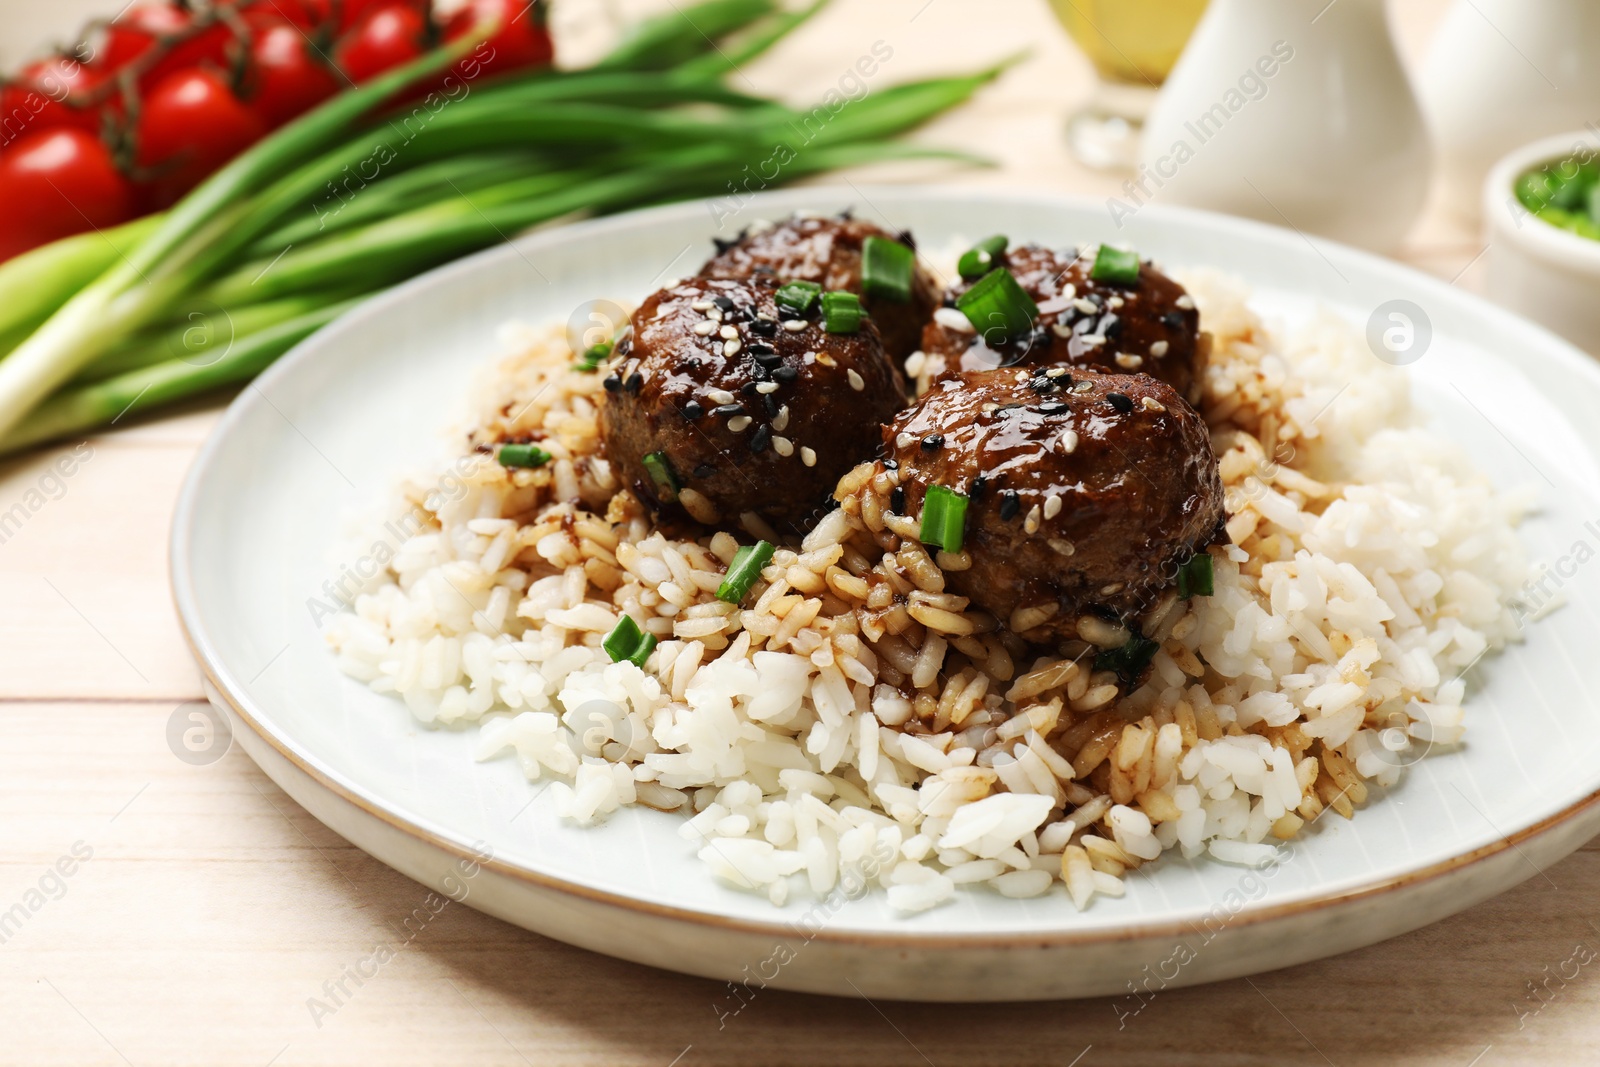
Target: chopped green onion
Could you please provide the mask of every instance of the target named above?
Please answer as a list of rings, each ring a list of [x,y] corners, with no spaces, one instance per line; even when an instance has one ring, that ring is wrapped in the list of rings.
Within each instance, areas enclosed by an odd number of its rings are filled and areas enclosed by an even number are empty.
[[[1199,552],[1179,568],[1177,575],[1177,585],[1179,596],[1186,599],[1196,596],[1211,596],[1214,592],[1214,572],[1212,558],[1206,552]]]
[[[815,303],[822,292],[820,284],[807,281],[791,281],[782,285],[775,295],[775,300],[778,305],[798,315],[806,315]]]
[[[862,287],[865,295],[900,303],[908,303],[911,299],[916,254],[906,245],[896,241],[871,235],[864,241],[862,259]]]
[[[842,291],[830,291],[822,295],[822,303],[825,332],[837,334],[853,333],[859,330],[863,315],[859,297],[854,293]]]
[[[719,586],[716,595],[718,600],[737,605],[741,602],[764,568],[772,559],[775,549],[771,543],[762,540],[751,546],[741,546],[736,552],[723,581]]]
[[[978,242],[961,256],[958,262],[958,271],[961,277],[969,280],[981,277],[995,266],[995,259],[1004,252],[1008,244],[1008,239],[1003,235],[995,235]]]
[[[603,640],[602,646],[613,662],[628,661],[642,668],[657,644],[655,635],[644,632],[630,616],[624,614],[614,628]]]
[[[1136,633],[1120,648],[1103,650],[1097,654],[1094,663],[1094,669],[1114,671],[1125,685],[1132,685],[1144,671],[1159,648],[1158,643]]]
[[[584,352],[579,361],[575,363],[573,369],[582,372],[595,372],[611,356],[613,349],[613,342],[605,341],[591,346]]]
[[[547,464],[552,458],[550,453],[537,445],[530,443],[514,443],[502,445],[497,452],[497,460],[503,466],[509,468],[536,468]]]
[[[928,490],[924,502],[919,539],[923,544],[938,545],[944,552],[957,553],[962,550],[968,497],[940,485],[931,485]]]
[[[1139,257],[1135,252],[1117,249],[1107,245],[1100,245],[1089,276],[1094,280],[1132,286],[1138,284],[1140,269]]]
[[[957,305],[987,342],[993,344],[1018,339],[1030,331],[1039,313],[1037,305],[1006,268],[998,268],[985,275],[957,300]]]
[[[665,503],[673,504],[677,502],[681,483],[668,458],[663,451],[655,451],[644,455],[642,462],[655,488],[658,498]]]

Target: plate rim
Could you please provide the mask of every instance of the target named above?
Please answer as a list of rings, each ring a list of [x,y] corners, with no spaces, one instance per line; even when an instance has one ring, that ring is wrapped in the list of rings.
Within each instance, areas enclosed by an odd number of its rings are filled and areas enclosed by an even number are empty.
[[[448,277],[477,270],[484,262],[521,255],[546,243],[562,243],[704,211],[704,201],[691,199],[535,231],[442,265],[370,297],[295,346],[234,398],[195,456],[174,508],[168,554],[171,590],[183,638],[212,691],[249,731],[324,789],[418,843],[479,864],[513,880],[622,910],[725,931],[781,937],[793,928],[777,911],[770,921],[658,902],[591,886],[488,856],[426,820],[409,818],[274,730],[243,687],[236,684],[209,638],[188,559],[196,528],[202,484],[229,436],[257,405],[270,403],[261,391],[317,355],[310,344],[325,330],[351,316],[377,314]],[[1273,904],[1249,904],[1230,914],[1229,928],[1251,926],[1352,905],[1431,882],[1483,862],[1570,823],[1600,804],[1599,787],[1534,823],[1478,847],[1393,876],[1377,876],[1340,890],[1309,890],[1295,899]],[[1192,931],[1192,916],[1187,909],[1175,917],[1143,921],[1136,916],[1111,928],[947,933],[913,928],[838,929],[832,926],[817,931],[814,939],[842,946],[943,951],[968,947],[1011,948],[1074,947],[1179,936]],[[1600,389],[1600,364],[1549,330],[1487,300],[1412,267],[1323,237],[1310,249],[1333,263],[1346,263],[1487,317],[1501,327],[1534,334],[1561,370],[1585,375]],[[742,206],[753,214],[799,209],[807,199],[857,201],[960,200],[1087,209],[1099,207],[1094,198],[1039,189],[972,188],[951,184],[864,184],[802,186],[756,193]],[[1297,245],[1310,240],[1299,232],[1253,220],[1179,206],[1148,204],[1139,212],[1158,224],[1168,220],[1206,229],[1247,233],[1254,239],[1303,252]]]

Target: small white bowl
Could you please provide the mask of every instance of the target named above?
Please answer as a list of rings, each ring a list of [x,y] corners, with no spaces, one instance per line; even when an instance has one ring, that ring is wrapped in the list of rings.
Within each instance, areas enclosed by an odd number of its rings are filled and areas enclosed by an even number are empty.
[[[1557,227],[1532,214],[1515,198],[1515,179],[1528,168],[1583,152],[1600,159],[1600,137],[1593,128],[1543,138],[1507,154],[1491,170],[1484,186],[1483,205],[1488,251],[1488,295],[1492,300],[1544,325],[1594,355],[1600,355],[1600,242]]]

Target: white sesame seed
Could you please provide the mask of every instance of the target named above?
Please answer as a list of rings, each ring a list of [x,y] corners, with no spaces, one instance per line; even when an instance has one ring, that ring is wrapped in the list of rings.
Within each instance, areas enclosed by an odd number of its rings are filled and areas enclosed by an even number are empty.
[[[1076,287],[1074,283],[1067,283],[1060,291],[1059,297],[1067,301],[1073,301],[1076,297]]]
[[[782,325],[785,330],[791,332],[799,332],[807,328],[807,324],[804,320],[790,319],[783,321]]]
[[[1085,393],[1093,389],[1093,383],[1085,380],[1076,383],[1073,387],[1073,392],[1078,393]]]
[[[780,456],[787,457],[792,456],[795,450],[793,444],[788,438],[775,435],[772,439],[772,445],[774,449]]]
[[[901,449],[905,449],[910,447],[914,440],[911,434],[904,432],[900,432],[896,438],[896,446]]]
[[[1104,344],[1106,339],[1103,335],[1097,334],[1086,334],[1081,337],[1080,341],[1083,345],[1091,347],[1097,347]]]
[[[738,339],[724,340],[723,349],[724,356],[730,357],[735,355],[740,351],[741,345]]]
[[[708,320],[694,324],[693,331],[698,336],[705,337],[709,336],[717,330],[716,324]]]
[[[800,453],[803,464],[808,467],[813,467],[817,461],[816,453],[809,447],[801,447]]]
[[[858,391],[863,391],[865,387],[865,382],[861,375],[853,368],[847,368],[847,378],[853,390]]]
[[[1097,306],[1092,302],[1085,298],[1076,298],[1073,303],[1073,307],[1082,314],[1091,315],[1097,314],[1099,310]]]
[[[1079,436],[1074,430],[1068,429],[1061,436],[1060,441],[1063,452],[1067,454],[1072,454],[1077,448],[1079,441]]]
[[[1044,518],[1048,520],[1056,518],[1061,512],[1063,505],[1062,498],[1057,494],[1053,493],[1047,496],[1043,509]]]
[[[730,418],[727,423],[728,429],[733,432],[741,432],[748,428],[752,421],[751,417],[747,415],[741,415]]]
[[[707,319],[719,323],[723,321],[723,313],[720,308],[713,306],[705,312]]]
[[[758,393],[765,394],[771,394],[777,391],[779,387],[778,383],[770,381],[758,382],[756,388]]]
[[[941,307],[935,310],[933,317],[935,323],[954,332],[963,333],[975,333],[975,328],[965,313],[958,308],[951,308]]]
[[[1050,328],[1052,332],[1056,337],[1064,339],[1071,336],[1071,328],[1059,322],[1052,324]]]
[[[1108,306],[1114,310],[1122,308],[1125,304],[1125,300],[1120,296],[1112,296],[1108,301]]]
[[[770,421],[774,431],[779,432],[786,430],[789,422],[790,414],[789,409],[787,405],[782,405],[779,409],[778,414]]]
[[[1166,407],[1158,401],[1151,397],[1146,396],[1141,398],[1141,404],[1147,410],[1153,412],[1163,412],[1168,411]]]
[[[1039,505],[1034,505],[1030,510],[1025,518],[1024,527],[1025,533],[1030,535],[1036,533],[1039,528],[1041,520],[1041,510]]]
[[[1117,353],[1115,357],[1115,361],[1119,367],[1126,369],[1133,370],[1137,369],[1143,364],[1143,358],[1135,354],[1123,353]]]
[[[1067,375],[1069,372],[1067,368],[1061,367],[1054,367],[1049,369],[1045,373],[1046,377],[1051,378],[1058,378]]]
[[[991,413],[998,409],[998,405],[992,402],[987,402],[982,404],[980,410],[986,414]]]
[[[722,338],[731,340],[738,338],[738,330],[732,325],[724,324],[718,332]]]
[[[1191,310],[1195,308],[1195,303],[1193,299],[1189,294],[1186,293],[1179,296],[1174,302],[1177,307],[1184,310]]]
[[[1052,538],[1047,541],[1052,550],[1063,556],[1072,556],[1075,552],[1075,546],[1069,541],[1062,539]]]
[[[1159,358],[1165,356],[1169,350],[1169,343],[1163,339],[1152,343],[1149,347],[1149,354],[1153,357]]]
[[[836,367],[837,363],[830,354],[824,352],[822,353],[807,353],[815,356],[815,361],[820,365],[831,368]]]
[[[710,301],[698,301],[690,305],[693,310],[700,312],[705,312],[712,309],[716,306]]]
[[[731,404],[736,402],[735,395],[726,390],[720,389],[712,389],[707,391],[707,396],[717,405]]]

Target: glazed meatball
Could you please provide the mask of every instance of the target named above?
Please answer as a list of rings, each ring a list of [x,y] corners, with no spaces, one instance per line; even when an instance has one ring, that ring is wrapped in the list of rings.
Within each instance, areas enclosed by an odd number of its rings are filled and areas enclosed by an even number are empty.
[[[778,224],[752,228],[730,243],[718,242],[718,253],[703,266],[701,275],[710,278],[745,278],[767,274],[781,281],[809,281],[831,290],[846,290],[862,296],[862,249],[867,238],[876,236],[915,247],[910,234],[892,235],[870,223],[848,217],[797,216]],[[939,300],[938,285],[919,264],[913,270],[911,302],[903,303],[863,295],[863,305],[873,317],[882,335],[884,348],[899,365],[919,345],[922,329]]]
[[[1147,261],[1141,263],[1138,282],[1131,286],[1091,279],[1094,250],[1077,257],[1030,244],[1007,250],[995,263],[1006,267],[1040,308],[1034,333],[1024,339],[986,344],[980,323],[975,329],[953,305],[973,285],[965,280],[948,291],[944,304],[952,310],[938,312],[924,330],[921,344],[935,374],[1017,365],[1032,366],[1060,363],[1119,373],[1141,372],[1163,380],[1193,405],[1198,402],[1207,345],[1199,332],[1198,309],[1182,287]]]
[[[866,316],[854,333],[826,333],[816,306],[806,320],[778,312],[775,281],[758,276],[748,280],[691,279],[652,294],[637,310],[604,384],[608,394],[598,416],[607,454],[625,486],[660,515],[684,514],[706,525],[737,525],[743,513],[754,512],[781,534],[803,532],[825,505],[840,474],[877,453],[882,425],[904,404],[904,384],[896,364],[884,353],[877,329]]]
[[[963,550],[970,554],[971,568],[947,572],[947,587],[1033,641],[1058,643],[1077,635],[1080,615],[1134,619],[1174,582],[1178,565],[1225,536],[1223,489],[1205,421],[1169,386],[1149,376],[1070,371],[1060,367],[969,372],[944,379],[883,431],[901,482],[893,503],[907,515],[920,515],[929,485],[941,485],[968,496]]]

